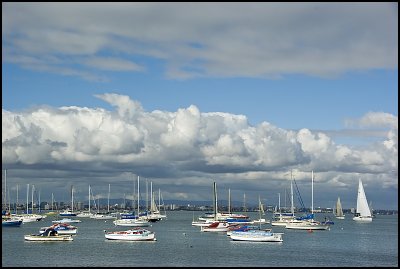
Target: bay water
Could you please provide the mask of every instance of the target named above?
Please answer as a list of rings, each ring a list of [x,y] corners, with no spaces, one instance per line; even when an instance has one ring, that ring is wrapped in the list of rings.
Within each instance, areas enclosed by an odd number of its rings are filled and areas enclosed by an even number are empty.
[[[201,232],[199,227],[191,226],[192,219],[200,216],[203,212],[179,211],[169,211],[166,218],[146,228],[156,233],[157,242],[127,242],[108,240],[104,238],[104,231],[126,230],[130,227],[115,227],[111,220],[97,220],[81,217],[82,222],[72,224],[78,227],[78,233],[71,242],[34,242],[24,241],[24,234],[38,234],[40,227],[50,226],[52,220],[61,218],[57,216],[48,217],[38,222],[21,224],[21,227],[2,227],[2,267],[161,267],[281,267],[382,267],[398,267],[398,215],[379,215],[370,223],[359,223],[352,220],[352,216],[346,216],[345,220],[337,220],[330,214],[317,213],[316,220],[322,220],[329,215],[335,223],[326,231],[317,231],[291,230],[266,224],[264,228],[273,228],[274,232],[284,232],[282,243],[264,242],[244,242],[232,241],[224,232]],[[247,212],[251,218],[258,218],[258,212]],[[266,219],[271,219],[271,215],[267,213]]]

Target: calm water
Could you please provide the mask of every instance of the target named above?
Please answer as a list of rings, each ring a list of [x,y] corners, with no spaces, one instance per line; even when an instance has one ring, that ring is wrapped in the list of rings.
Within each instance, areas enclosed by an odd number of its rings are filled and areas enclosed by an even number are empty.
[[[193,212],[181,211],[177,212],[167,212],[168,218],[154,224],[148,228],[156,233],[157,242],[123,242],[106,240],[104,236],[104,230],[124,230],[128,227],[115,227],[111,221],[102,221],[83,218],[81,223],[73,224],[78,227],[78,233],[72,242],[24,242],[24,234],[38,233],[40,227],[50,225],[54,217],[48,217],[42,221],[24,224],[20,227],[10,227],[2,228],[2,266],[16,266],[20,267],[33,266],[49,267],[62,266],[94,266],[98,267],[113,266],[171,266],[175,267],[210,266],[238,266],[253,267],[276,266],[294,266],[298,267],[315,266],[354,266],[358,267],[371,266],[385,266],[398,267],[398,216],[377,216],[372,223],[361,224],[354,221],[348,215],[346,220],[336,220],[329,231],[315,231],[311,233],[304,231],[273,227],[274,232],[284,232],[282,243],[234,242],[223,233],[200,232],[200,227],[192,227]],[[317,215],[317,219],[322,220],[326,214]],[[195,218],[201,213],[195,211]],[[256,217],[258,213],[248,215]],[[268,214],[266,218],[270,219],[272,215]],[[265,227],[271,227],[268,223]]]

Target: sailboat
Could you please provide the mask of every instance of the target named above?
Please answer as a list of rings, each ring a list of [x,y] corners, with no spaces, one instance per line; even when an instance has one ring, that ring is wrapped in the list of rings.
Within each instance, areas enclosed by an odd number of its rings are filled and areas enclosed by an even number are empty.
[[[91,212],[91,200],[90,202],[91,194],[91,187],[89,184],[88,199],[88,211],[84,211],[78,214],[77,213],[77,217],[90,217],[94,215]]]
[[[139,189],[140,185],[139,176],[137,178],[137,211],[136,216],[128,216],[124,218],[118,219],[117,219],[114,221],[113,222],[115,226],[143,226],[141,227],[149,226],[150,224],[148,220],[141,217],[140,216],[140,187]]]
[[[300,219],[296,219],[291,221],[287,224],[285,228],[290,229],[311,230],[328,230],[329,228],[329,224],[325,224],[318,221],[314,220],[313,197],[314,193],[313,187],[314,177],[313,170],[312,172],[312,178],[311,185],[312,189],[311,198],[311,214],[307,215],[307,217]]]
[[[109,211],[110,205],[109,207],[110,193],[110,185],[109,183],[108,192],[108,197],[107,202],[108,200],[107,207],[107,212],[106,214],[102,214],[98,212],[97,214],[93,214],[90,218],[98,220],[105,220],[116,219],[116,217],[110,214],[110,209]],[[99,205],[98,208],[100,207]]]
[[[214,209],[213,216],[214,216],[214,220],[210,225],[206,226],[199,226],[201,227],[201,231],[206,232],[224,232],[228,231],[230,224],[226,221],[219,221],[218,218],[218,207],[217,200],[218,202],[217,195],[217,191],[216,182],[214,182],[213,185],[213,198],[214,206],[213,204]]]
[[[280,199],[280,193],[278,193],[279,212],[275,211],[273,214],[273,220],[271,221],[271,225],[274,226],[281,226],[285,227],[290,221],[294,221],[296,217],[295,218],[294,208],[293,189],[293,181],[292,170],[291,173],[291,183],[290,187],[291,193],[291,213],[283,213],[281,212]]]
[[[345,215],[343,213],[342,206],[340,201],[340,197],[339,196],[336,204],[335,212],[334,213],[336,218],[339,219],[345,219]]]
[[[261,202],[260,195],[259,198],[259,219],[253,221],[253,223],[265,224],[270,223],[270,221],[265,219],[266,218],[262,218],[261,215],[265,215],[265,210],[264,212],[263,204]]]
[[[357,207],[355,217],[354,215],[353,220],[357,221],[366,222],[372,222],[372,217],[370,209],[367,200],[363,186],[361,179],[359,179],[358,193],[357,200]]]
[[[64,210],[64,211],[59,213],[59,216],[67,217],[76,216],[76,213],[73,212],[74,206],[74,189],[72,185],[71,188],[71,210]]]

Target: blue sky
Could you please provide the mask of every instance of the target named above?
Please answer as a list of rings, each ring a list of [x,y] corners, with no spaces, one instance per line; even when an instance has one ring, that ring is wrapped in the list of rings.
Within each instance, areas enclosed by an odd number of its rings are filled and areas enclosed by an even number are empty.
[[[72,3],[3,3],[2,66],[3,169],[9,169],[15,183],[45,185],[43,178],[57,178],[59,183],[76,184],[97,184],[106,190],[110,181],[121,189],[130,172],[157,182],[165,192],[164,197],[174,199],[209,200],[212,178],[225,187],[241,193],[246,189],[254,194],[262,188],[270,203],[287,186],[287,172],[294,168],[305,183],[312,168],[325,187],[321,206],[331,206],[342,191],[344,207],[355,207],[355,195],[359,177],[363,178],[366,191],[378,188],[372,199],[376,207],[397,208],[398,82],[398,26],[397,3],[250,3],[205,3],[201,4],[121,3],[76,4]],[[32,179],[24,178],[26,174],[35,175]],[[121,190],[113,194],[121,196]]]

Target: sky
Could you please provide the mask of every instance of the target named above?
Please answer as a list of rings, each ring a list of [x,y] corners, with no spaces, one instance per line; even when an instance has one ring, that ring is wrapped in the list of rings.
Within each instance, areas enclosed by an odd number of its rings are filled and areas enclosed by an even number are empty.
[[[89,183],[96,198],[108,196],[108,183],[111,187],[110,197],[131,199],[138,175],[144,197],[146,183],[153,182],[153,190],[160,190],[164,200],[209,201],[212,205],[212,183],[217,182],[218,199],[227,200],[230,188],[232,199],[238,203],[257,204],[258,196],[268,205],[277,205],[279,192],[282,198],[290,191],[291,170],[306,207],[311,207],[311,171],[314,171],[314,207],[333,207],[339,196],[344,208],[356,207],[358,180],[362,179],[367,198],[374,209],[398,209],[398,3],[94,3],[2,3],[2,8],[2,165],[3,195],[6,168],[7,172],[7,195],[15,202],[18,185],[20,201],[25,197],[27,184],[34,185],[42,200],[50,201],[52,192],[57,201],[70,201],[70,188],[74,187],[76,201],[86,201]]]

